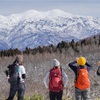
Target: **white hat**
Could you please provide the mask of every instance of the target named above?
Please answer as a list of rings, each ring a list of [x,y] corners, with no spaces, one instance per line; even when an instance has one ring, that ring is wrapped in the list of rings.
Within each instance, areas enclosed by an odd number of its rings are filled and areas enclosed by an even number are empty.
[[[53,66],[59,66],[60,64],[60,63],[57,59],[53,59],[53,63],[52,61]]]

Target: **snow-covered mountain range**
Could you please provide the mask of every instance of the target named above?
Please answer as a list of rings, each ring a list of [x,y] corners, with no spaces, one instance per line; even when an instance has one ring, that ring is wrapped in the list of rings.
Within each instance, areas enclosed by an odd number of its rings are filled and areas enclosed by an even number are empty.
[[[96,18],[89,16],[85,16],[73,15],[65,12],[58,9],[54,9],[46,12],[41,12],[33,10],[30,10],[20,14],[13,14],[9,16],[1,16],[0,14],[0,50],[2,50],[12,48],[17,48],[21,50],[23,50],[27,47],[34,48],[40,46],[48,45],[52,44],[57,45],[59,42],[64,41],[70,41],[73,39],[77,40],[81,39],[100,33],[100,18]]]

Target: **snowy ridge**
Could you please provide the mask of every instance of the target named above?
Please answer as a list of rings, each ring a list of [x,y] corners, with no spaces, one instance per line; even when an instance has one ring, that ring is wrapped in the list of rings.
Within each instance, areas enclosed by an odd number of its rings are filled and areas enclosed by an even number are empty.
[[[50,11],[44,12],[37,11],[35,10],[31,10],[24,12],[20,14],[13,14],[9,16],[1,16],[0,14],[0,50],[2,50],[12,48],[17,48],[21,50],[23,50],[27,47],[34,48],[40,46],[48,45],[52,44],[57,45],[59,42],[64,41],[70,41],[73,39],[77,40],[81,39],[100,33],[100,19],[89,16],[85,16],[73,15],[65,12],[58,9],[55,9]]]

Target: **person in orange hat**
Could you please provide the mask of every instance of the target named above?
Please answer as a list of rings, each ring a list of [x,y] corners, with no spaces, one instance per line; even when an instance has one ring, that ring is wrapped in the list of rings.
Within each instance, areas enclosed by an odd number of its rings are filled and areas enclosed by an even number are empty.
[[[91,100],[90,97],[90,85],[89,76],[88,72],[91,70],[91,66],[87,63],[86,58],[81,56],[82,57],[77,58],[76,61],[72,62],[68,64],[70,68],[74,71],[75,75],[75,80],[74,84],[75,88],[75,94],[76,100],[83,100],[81,99],[86,100]]]

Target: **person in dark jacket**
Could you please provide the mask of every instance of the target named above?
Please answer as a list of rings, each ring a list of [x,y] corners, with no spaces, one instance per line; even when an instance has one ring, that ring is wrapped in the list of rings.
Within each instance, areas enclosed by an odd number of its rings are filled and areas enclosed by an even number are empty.
[[[9,97],[5,100],[13,100],[16,93],[17,91],[18,95],[18,99],[16,100],[23,100],[24,98],[23,99],[25,90],[25,84],[24,80],[26,77],[25,67],[22,65],[23,61],[23,56],[22,55],[18,55],[12,65],[13,66],[8,66],[8,69],[10,70],[6,71],[7,78],[8,76],[8,81],[10,84],[10,88]],[[13,71],[14,70],[15,70],[15,67],[14,66],[15,64],[17,68],[16,69],[19,69],[17,70],[18,71],[18,76],[17,75],[17,74],[15,75],[15,72],[16,72],[17,73],[16,71],[14,71],[14,72]],[[16,75],[17,76],[17,77],[18,78],[14,79],[15,78]],[[12,73],[12,72],[13,72],[14,73],[12,74],[9,74]],[[13,75],[13,79],[12,77]]]
[[[75,94],[76,100],[82,100],[83,97],[83,100],[91,100],[90,97],[90,81],[89,80],[88,73],[91,69],[91,67],[86,61],[85,57],[80,57],[75,60],[77,61],[74,61],[68,64],[71,69],[72,69],[75,74],[75,80],[74,84],[75,88]],[[81,79],[83,79],[82,75],[87,77],[87,82],[85,82],[81,84],[81,82],[85,81]],[[86,73],[87,75],[85,75]],[[80,74],[81,73],[83,74]]]
[[[97,64],[98,68],[97,71],[97,75],[100,76],[100,60]]]

